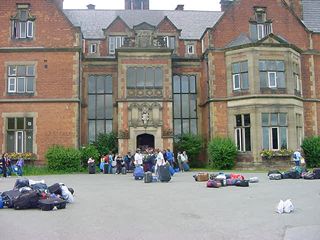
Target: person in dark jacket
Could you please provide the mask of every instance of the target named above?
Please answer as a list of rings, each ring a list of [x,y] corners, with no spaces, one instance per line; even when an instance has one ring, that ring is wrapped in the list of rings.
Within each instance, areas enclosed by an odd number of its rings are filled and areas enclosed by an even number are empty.
[[[7,177],[7,173],[6,162],[6,155],[7,155],[5,152],[3,155],[2,153],[2,158],[1,158],[3,173],[3,177]]]

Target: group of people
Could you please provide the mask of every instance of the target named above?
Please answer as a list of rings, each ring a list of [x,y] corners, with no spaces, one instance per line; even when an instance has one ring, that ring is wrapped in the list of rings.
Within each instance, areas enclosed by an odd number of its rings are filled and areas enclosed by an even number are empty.
[[[16,175],[22,176],[23,174],[23,170],[24,162],[23,158],[19,158],[15,165],[13,165],[9,156],[8,153],[3,153],[2,155],[0,165],[1,163],[0,169],[2,172],[3,177],[7,177],[11,176],[12,172],[16,172],[18,174]]]
[[[176,159],[174,156],[174,153],[169,149],[163,150],[151,148],[147,148],[143,151],[138,147],[136,151],[133,155],[130,151],[124,155],[117,153],[115,154],[111,152],[101,157],[99,167],[101,171],[107,171],[107,173],[111,173],[120,174],[125,167],[125,171],[133,171],[135,167],[139,166],[143,167],[145,171],[157,172],[158,167],[162,165],[168,164],[174,168],[179,168],[180,171],[183,171],[183,162],[188,162],[188,157],[186,151],[178,152]]]

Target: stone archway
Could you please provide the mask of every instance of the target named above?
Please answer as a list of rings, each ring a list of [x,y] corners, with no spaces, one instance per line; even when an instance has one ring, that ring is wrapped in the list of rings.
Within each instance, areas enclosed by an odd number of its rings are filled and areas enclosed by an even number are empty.
[[[155,139],[154,135],[149,134],[145,133],[146,134],[142,134],[138,135],[136,141],[137,145],[136,147],[141,149],[144,150],[149,147],[150,147],[154,148],[155,144]]]

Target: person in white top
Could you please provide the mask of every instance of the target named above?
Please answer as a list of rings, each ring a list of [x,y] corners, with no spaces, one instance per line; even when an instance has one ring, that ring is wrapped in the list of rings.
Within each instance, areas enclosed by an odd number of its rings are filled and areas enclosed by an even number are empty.
[[[140,149],[138,148],[136,151],[135,155],[134,156],[134,163],[136,167],[138,166],[142,166],[143,162],[143,156]]]
[[[155,169],[155,173],[158,177],[158,167],[166,164],[165,163],[164,157],[162,153],[159,149],[156,149],[156,160]]]

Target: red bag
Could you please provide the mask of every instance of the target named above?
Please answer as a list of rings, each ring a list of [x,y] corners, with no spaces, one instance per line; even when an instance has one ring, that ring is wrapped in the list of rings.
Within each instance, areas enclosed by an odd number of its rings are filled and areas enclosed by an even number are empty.
[[[240,174],[231,174],[230,177],[232,179],[237,179],[244,180],[244,177]]]

